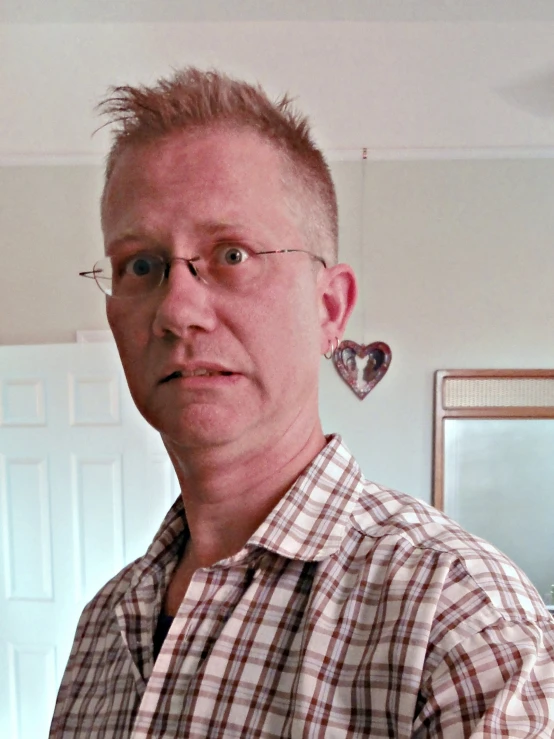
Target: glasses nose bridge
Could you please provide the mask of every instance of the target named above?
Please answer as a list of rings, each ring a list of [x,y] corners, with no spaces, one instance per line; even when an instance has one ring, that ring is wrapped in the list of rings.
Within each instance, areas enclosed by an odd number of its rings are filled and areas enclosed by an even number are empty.
[[[165,263],[162,281],[169,279],[171,269],[174,262],[184,262],[187,266],[189,271],[193,277],[206,283],[206,279],[201,274],[195,262],[201,261],[201,256],[195,256],[190,258],[184,257],[172,257],[167,259]]]

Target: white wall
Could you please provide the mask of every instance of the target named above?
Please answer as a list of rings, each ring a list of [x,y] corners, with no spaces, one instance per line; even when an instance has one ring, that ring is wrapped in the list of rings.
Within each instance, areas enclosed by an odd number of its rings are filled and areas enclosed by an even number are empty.
[[[554,67],[554,22],[456,23],[273,22],[199,23],[40,24],[0,24],[0,160],[64,156],[73,157],[101,156],[106,150],[107,132],[90,137],[99,122],[92,110],[111,84],[148,83],[184,64],[215,65],[251,80],[259,80],[273,95],[288,90],[298,97],[303,110],[313,116],[319,141],[327,149],[417,150],[423,148],[554,147],[554,104],[552,100],[552,71]]]

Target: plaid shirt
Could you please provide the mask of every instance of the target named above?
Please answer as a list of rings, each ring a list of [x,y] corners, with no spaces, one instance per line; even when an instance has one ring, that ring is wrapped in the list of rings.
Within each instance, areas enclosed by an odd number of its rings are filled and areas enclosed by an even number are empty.
[[[525,576],[492,546],[468,534],[434,508],[366,481],[338,436],[332,437],[239,554],[196,572],[155,664],[153,660],[153,636],[165,589],[188,534],[181,499],[175,503],[145,556],[128,566],[102,589],[83,612],[58,698],[50,739],[100,739],[263,738],[422,737],[552,738],[554,734],[554,622]]]

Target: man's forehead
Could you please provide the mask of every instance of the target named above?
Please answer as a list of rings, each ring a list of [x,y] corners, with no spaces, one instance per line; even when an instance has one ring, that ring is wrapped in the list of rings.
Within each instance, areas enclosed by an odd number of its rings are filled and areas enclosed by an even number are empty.
[[[166,198],[174,195],[178,200],[180,187],[191,185],[203,194],[209,192],[212,198],[219,190],[222,197],[240,194],[245,198],[250,190],[253,197],[261,191],[277,188],[281,189],[288,178],[283,155],[274,145],[250,129],[217,126],[204,129],[174,133],[155,140],[131,143],[120,155],[116,161],[105,187],[102,200],[102,212],[103,220],[112,209],[120,207],[123,199],[127,202],[153,197],[161,191]]]
[[[250,188],[253,196],[260,191],[282,189],[285,196],[291,185],[287,164],[283,155],[275,146],[250,130],[221,128],[172,134],[163,138],[146,142],[133,143],[120,154],[105,185],[102,201],[102,213],[103,219],[113,205],[118,206],[122,198],[135,200],[140,197],[150,197],[160,192],[168,198],[173,192],[177,198],[181,187],[199,189],[213,197],[219,190],[223,196],[227,190],[235,195],[240,191],[245,195]]]
[[[282,169],[273,147],[251,131],[218,129],[194,134],[179,134],[163,140],[133,147],[123,153],[113,172],[102,203],[102,224],[108,252],[119,246],[129,237],[131,241],[152,238],[180,225],[190,233],[204,236],[223,234],[255,238],[279,229],[286,229],[288,240],[296,240],[297,224],[290,209]],[[187,149],[201,143],[203,151],[188,158]],[[225,159],[226,146],[238,141],[242,144]]]

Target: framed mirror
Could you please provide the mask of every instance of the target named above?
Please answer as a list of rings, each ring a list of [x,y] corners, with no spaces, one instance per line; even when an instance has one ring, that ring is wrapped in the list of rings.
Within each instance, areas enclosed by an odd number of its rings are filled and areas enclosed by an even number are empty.
[[[554,611],[554,370],[439,370],[435,374],[433,489],[433,504],[471,532],[489,541],[506,554],[527,574],[549,607]]]

